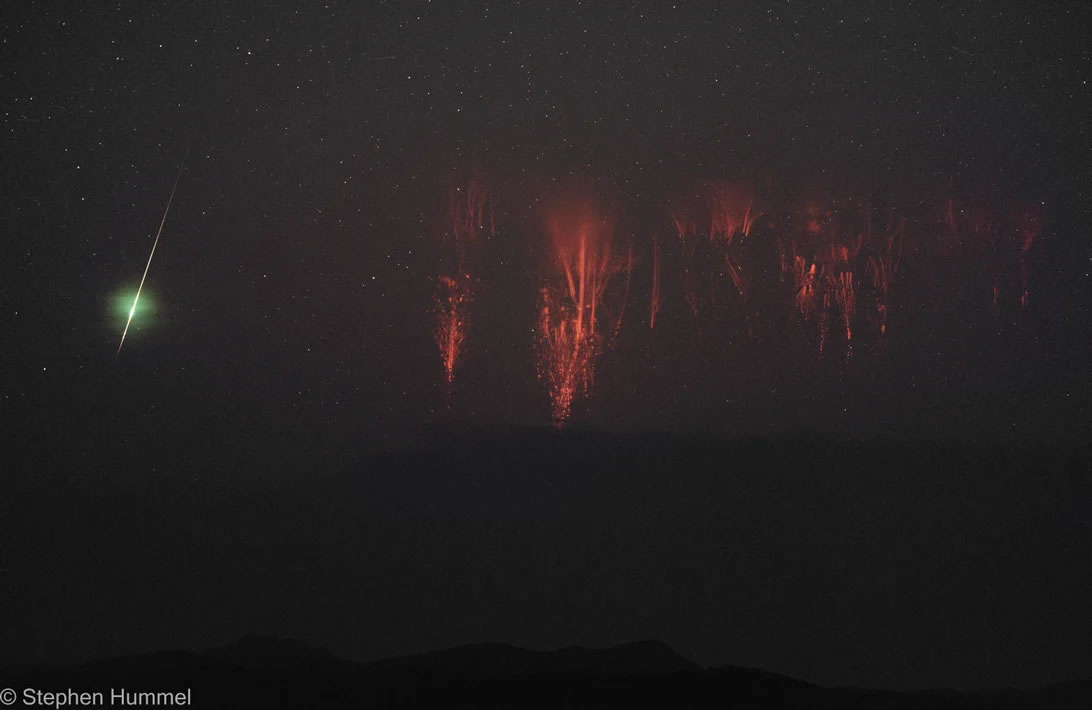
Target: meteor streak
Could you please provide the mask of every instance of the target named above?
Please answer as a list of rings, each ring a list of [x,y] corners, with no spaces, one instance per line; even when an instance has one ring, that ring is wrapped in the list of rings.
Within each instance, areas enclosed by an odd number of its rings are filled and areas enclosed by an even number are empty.
[[[136,310],[144,283],[148,274],[151,262],[164,227],[166,218],[173,200],[180,177],[185,165],[185,157],[180,165],[154,241],[139,285],[135,295],[133,303],[129,311],[125,327],[123,331],[116,355],[119,356],[127,335],[128,330]]]

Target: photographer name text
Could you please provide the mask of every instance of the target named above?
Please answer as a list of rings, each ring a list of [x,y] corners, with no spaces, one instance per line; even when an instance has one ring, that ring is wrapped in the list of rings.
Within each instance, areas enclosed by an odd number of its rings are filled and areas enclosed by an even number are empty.
[[[122,688],[112,688],[107,691],[80,691],[69,689],[59,691],[24,688],[20,694],[9,688],[0,692],[0,706],[14,706],[18,700],[23,707],[49,708],[54,709],[80,707],[132,707],[136,708],[171,707],[190,707],[192,703],[192,689],[170,692],[139,691]]]

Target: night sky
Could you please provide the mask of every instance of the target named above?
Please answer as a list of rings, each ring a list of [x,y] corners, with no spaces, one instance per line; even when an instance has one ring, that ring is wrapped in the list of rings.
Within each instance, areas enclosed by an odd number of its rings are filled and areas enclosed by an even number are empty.
[[[660,485],[627,483],[609,464],[527,472],[419,466],[404,478],[360,465],[383,453],[550,428],[558,420],[542,358],[542,292],[563,293],[556,215],[594,213],[613,250],[588,392],[577,391],[565,429],[634,438],[828,435],[851,441],[942,441],[955,448],[1018,445],[1057,462],[1089,444],[1089,7],[1080,2],[896,3],[274,2],[23,2],[0,13],[0,343],[0,403],[5,431],[0,560],[11,623],[0,656],[68,660],[177,646],[205,646],[251,630],[286,633],[362,658],[490,639],[543,647],[659,636],[702,662],[738,662],[824,681],[907,687],[1049,682],[1074,675],[1059,666],[1025,669],[1019,652],[995,662],[972,643],[926,662],[927,634],[902,646],[900,661],[847,651],[811,665],[823,633],[757,646],[758,631],[699,630],[698,621],[654,622],[653,607],[673,597],[708,615],[700,573],[676,570],[633,601],[621,581],[693,543],[686,535],[659,541],[651,559],[624,551],[651,538],[632,513]],[[1044,640],[1042,628],[1071,629],[1087,560],[1091,497],[1085,477],[1033,471],[1050,485],[970,483],[865,480],[823,467],[814,488],[872,521],[871,500],[909,526],[943,519],[899,553],[913,567],[917,542],[970,525],[956,497],[981,498],[1000,539],[1037,542],[969,569],[999,584],[1043,547],[1055,573],[1037,577],[1037,594],[1062,599],[1058,615],[1017,623],[1012,638]],[[877,290],[865,266],[853,269],[858,298],[851,343],[838,324],[847,311],[832,291],[815,292],[820,315],[794,310],[793,276],[777,259],[810,238],[849,241],[867,224],[901,237],[882,335],[867,301]],[[762,568],[763,548],[791,549],[828,509],[798,511],[786,481],[755,494],[772,526],[743,533],[713,516],[699,487],[682,487],[649,523],[657,530],[691,530],[703,565],[717,560],[716,534],[746,540],[748,566]],[[672,218],[685,204],[708,223],[711,185],[747,184],[763,208],[752,229],[723,250],[687,254]],[[440,277],[465,271],[471,293],[466,341],[449,384],[435,338]],[[525,573],[604,592],[597,605],[574,601],[527,625],[538,591],[498,604]],[[451,216],[472,185],[487,197],[464,260]],[[981,591],[969,582],[935,605],[925,628],[948,628]],[[117,346],[176,177],[176,191],[122,350]],[[384,517],[380,499],[424,498],[377,533],[357,518]],[[863,552],[831,532],[861,575],[892,549]],[[663,246],[661,310],[650,328],[654,245]],[[1020,616],[1036,604],[1025,588],[988,609]],[[1057,658],[1092,658],[1086,634],[1067,637]],[[824,262],[811,246],[801,259],[832,270],[866,264],[864,256]],[[592,525],[593,511],[575,480],[615,512]],[[458,475],[472,475],[477,504],[459,499]],[[585,544],[611,563],[565,561]],[[493,548],[502,535],[527,546],[526,556]],[[709,489],[733,497],[756,491],[724,482]],[[688,309],[688,283],[699,283],[700,313]],[[448,606],[425,612],[432,583]],[[1042,228],[1021,252],[1028,215]],[[362,588],[373,611],[348,614]],[[854,621],[842,643],[872,636]],[[935,564],[946,573],[964,567],[958,555]],[[967,555],[996,541],[969,536]],[[292,616],[299,603],[334,609]],[[953,506],[932,514],[922,508],[941,499]]]

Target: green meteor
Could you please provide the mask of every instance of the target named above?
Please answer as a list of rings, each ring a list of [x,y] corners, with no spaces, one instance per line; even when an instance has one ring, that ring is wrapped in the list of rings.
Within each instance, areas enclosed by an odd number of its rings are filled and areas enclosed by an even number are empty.
[[[128,287],[116,293],[111,301],[111,310],[115,324],[124,326],[127,321],[131,320],[134,327],[140,327],[156,310],[154,293],[141,293],[139,300],[134,306],[136,299],[136,287]]]
[[[132,305],[129,309],[128,315],[116,355],[120,355],[129,327],[136,312],[142,290],[149,271],[151,262],[164,227],[165,221],[174,197],[185,162],[184,158],[177,174],[154,241],[139,285],[133,299]]]

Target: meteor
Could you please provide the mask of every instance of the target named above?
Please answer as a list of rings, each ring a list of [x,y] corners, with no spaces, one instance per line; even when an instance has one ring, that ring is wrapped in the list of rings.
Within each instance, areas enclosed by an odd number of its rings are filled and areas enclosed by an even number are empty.
[[[166,219],[185,163],[185,157],[180,165],[154,241],[139,285],[129,312],[116,355],[120,355],[128,330],[136,310],[144,283],[148,274],[149,268],[165,224]]]

